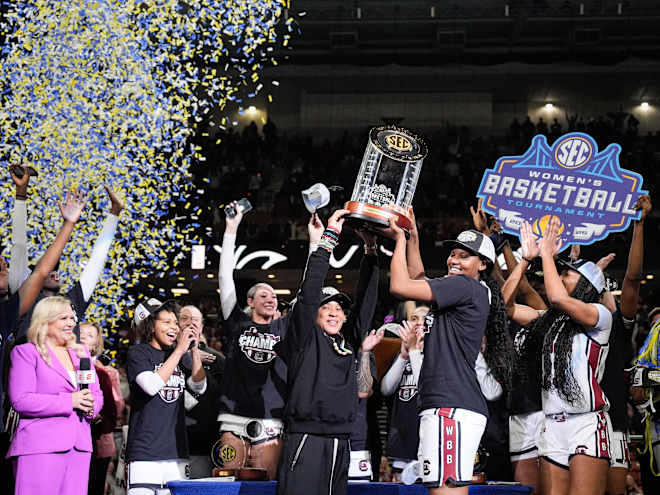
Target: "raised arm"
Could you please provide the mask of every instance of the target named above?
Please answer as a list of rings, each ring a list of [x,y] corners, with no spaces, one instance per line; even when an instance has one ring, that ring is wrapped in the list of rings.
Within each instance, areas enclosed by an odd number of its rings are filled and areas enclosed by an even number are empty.
[[[642,275],[644,244],[643,232],[645,219],[652,209],[651,198],[647,195],[640,197],[635,206],[635,210],[641,210],[641,215],[640,219],[634,221],[633,233],[629,253],[627,266],[622,286],[621,295],[621,314],[626,318],[630,319],[634,318],[636,314]]]
[[[15,200],[14,207],[12,211],[12,243],[10,255],[10,261],[8,287],[11,294],[16,292],[29,275],[27,243],[27,207],[26,203],[28,194],[29,174],[27,167],[19,165],[23,172],[23,176],[19,178],[14,172],[12,164],[9,169],[13,181],[15,185]]]
[[[378,331],[374,330],[366,336],[361,345],[360,352],[360,361],[357,380],[358,386],[358,398],[367,398],[372,395],[374,378],[371,372],[371,352],[375,346],[381,342],[384,336],[384,329],[380,328]]]
[[[364,231],[357,231],[358,235],[363,239],[365,248],[364,256],[361,262],[358,283],[356,287],[354,301],[345,326],[346,330],[343,334],[350,338],[351,345],[355,348],[359,346],[371,328],[378,297],[379,272],[376,239],[375,234]]]
[[[315,324],[323,286],[329,266],[330,255],[337,244],[344,222],[343,216],[350,211],[341,209],[334,212],[328,221],[328,225],[320,239],[318,249],[310,254],[307,263],[290,319],[289,327],[285,337],[279,346],[283,351],[283,357],[287,360],[290,356],[304,348],[311,336],[310,332]]]
[[[91,255],[80,276],[79,280],[84,300],[89,301],[92,295],[100,277],[106,262],[109,251],[113,243],[119,220],[119,215],[124,206],[113,190],[107,185],[103,185],[109,196],[111,204],[109,213],[105,219],[100,233],[93,247]]]
[[[525,222],[521,228],[520,233],[520,238],[522,254],[522,259],[510,272],[509,276],[502,287],[502,293],[509,317],[521,325],[524,326],[534,320],[538,317],[538,312],[533,308],[529,306],[515,303],[515,296],[524,273],[533,260],[539,255],[539,249],[533,235],[530,224]]]
[[[406,245],[407,265],[409,275],[412,280],[424,280],[425,276],[425,271],[421,256],[419,245],[419,233],[414,212],[411,212],[411,222],[410,237]]]
[[[20,286],[19,291],[20,304],[19,307],[19,316],[24,315],[33,305],[42,287],[44,281],[49,275],[58,261],[78,219],[86,203],[87,198],[83,192],[79,190],[74,193],[67,192],[67,197],[64,205],[58,203],[64,222],[58,234],[53,242],[42,257],[33,271],[26,281]]]
[[[544,279],[548,300],[553,307],[567,314],[570,318],[579,323],[589,327],[593,327],[597,325],[599,320],[599,311],[595,305],[583,302],[570,296],[560,278],[555,265],[554,257],[561,247],[561,241],[559,237],[559,227],[560,223],[557,217],[554,216],[547,228],[541,243],[540,249],[543,267]]]
[[[236,289],[233,277],[233,272],[235,265],[235,244],[237,231],[243,216],[243,215],[237,207],[237,202],[232,202],[236,215],[233,217],[226,215],[226,223],[219,265],[219,274],[218,278],[219,282],[221,308],[224,319],[228,319],[230,315],[237,303]]]
[[[411,278],[408,271],[406,255],[406,241],[404,233],[396,224],[394,220],[390,217],[390,225],[388,229],[382,229],[383,234],[395,240],[396,244],[391,261],[390,290],[391,294],[403,299],[413,299],[419,301],[432,302],[434,299],[433,294],[429,285],[425,280],[415,280]]]
[[[538,293],[529,283],[525,274],[526,267],[521,276],[517,292],[524,304],[531,307],[536,310],[546,310],[547,306],[540,295]],[[518,263],[509,244],[508,243],[502,247],[502,253],[505,259],[509,274],[514,270]],[[515,293],[513,298],[515,301]],[[530,259],[532,257],[526,256]]]

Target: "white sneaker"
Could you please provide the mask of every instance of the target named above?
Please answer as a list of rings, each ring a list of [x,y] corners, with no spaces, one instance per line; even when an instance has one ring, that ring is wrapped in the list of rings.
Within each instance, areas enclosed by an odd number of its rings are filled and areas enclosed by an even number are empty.
[[[418,460],[414,460],[407,464],[404,468],[401,474],[401,480],[404,484],[409,485],[414,484],[420,477],[420,464]]]

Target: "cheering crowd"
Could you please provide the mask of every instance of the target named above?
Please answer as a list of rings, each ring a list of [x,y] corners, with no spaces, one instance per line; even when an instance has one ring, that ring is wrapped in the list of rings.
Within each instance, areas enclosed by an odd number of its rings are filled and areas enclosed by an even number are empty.
[[[64,494],[105,493],[108,467],[118,461],[126,463],[123,478],[130,495],[165,494],[170,481],[211,476],[213,465],[227,473],[252,468],[277,481],[278,494],[345,494],[348,482],[377,480],[370,455],[368,400],[375,394],[391,397],[386,455],[396,481],[422,482],[432,494],[466,494],[476,472],[483,469],[474,459],[488,455],[491,469],[508,456],[514,479],[542,494],[624,494],[629,490],[628,403],[630,388],[623,373],[633,359],[625,354],[637,316],[644,247],[644,223],[652,208],[648,195],[634,205],[642,216],[633,223],[630,250],[618,300],[605,270],[614,256],[593,261],[581,260],[577,245],[561,256],[560,223],[555,216],[539,238],[526,223],[517,239],[505,236],[496,220],[487,217],[480,206],[470,209],[474,227],[445,242],[447,277],[426,278],[415,221],[408,237],[395,223],[377,232],[356,229],[365,246],[358,281],[350,295],[325,284],[331,254],[345,231],[346,210],[335,210],[325,222],[316,214],[308,222],[309,254],[294,302],[284,308],[268,283],[259,283],[238,295],[233,277],[235,245],[243,215],[233,202],[235,216],[227,215],[219,268],[220,309],[227,338],[222,353],[205,344],[203,315],[198,307],[149,298],[136,305],[133,320],[134,343],[125,358],[130,412],[124,448],[116,448],[114,431],[125,405],[118,370],[103,363],[103,330],[93,322],[85,322],[85,312],[105,263],[122,208],[121,200],[107,187],[111,208],[79,280],[62,296],[56,265],[88,199],[80,192],[70,193],[60,207],[63,223],[55,239],[33,269],[28,269],[26,231],[29,172],[10,168],[16,191],[9,268],[0,258],[0,327],[7,372],[6,429],[11,441],[7,453],[17,494],[58,493]],[[647,415],[648,442],[659,440],[650,370],[658,364],[656,324],[634,374],[632,398]],[[398,324],[374,322],[382,268],[389,268],[389,292],[405,303],[405,315]],[[397,338],[398,350],[380,374],[375,361],[388,336]],[[508,437],[505,445],[495,440],[498,427]],[[383,242],[394,249],[390,259],[380,251]],[[651,475],[645,484],[651,494],[658,483]],[[660,311],[651,311],[650,318],[660,320]],[[511,246],[519,242],[518,258]]]

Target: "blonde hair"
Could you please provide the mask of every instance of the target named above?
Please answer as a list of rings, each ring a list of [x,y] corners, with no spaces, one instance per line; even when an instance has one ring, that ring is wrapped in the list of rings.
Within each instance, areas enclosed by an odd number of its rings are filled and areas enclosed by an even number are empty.
[[[46,297],[39,301],[34,308],[31,321],[30,326],[27,332],[27,340],[34,345],[47,364],[51,365],[50,353],[46,343],[47,334],[50,323],[56,321],[59,316],[65,309],[69,308],[73,309],[71,301],[68,298],[60,296]],[[76,343],[76,339],[74,333],[71,338],[67,343],[66,347],[75,349],[82,358],[86,355],[82,346]]]
[[[104,351],[104,346],[103,331],[100,325],[92,322],[86,321],[87,322],[80,323],[79,327],[88,326],[95,328],[97,332],[97,336],[95,344],[90,348],[88,350],[92,356],[97,356],[101,355]]]

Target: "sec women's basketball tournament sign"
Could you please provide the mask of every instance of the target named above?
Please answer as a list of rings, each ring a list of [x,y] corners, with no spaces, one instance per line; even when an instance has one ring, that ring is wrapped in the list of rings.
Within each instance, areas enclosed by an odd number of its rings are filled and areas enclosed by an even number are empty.
[[[499,158],[494,168],[485,172],[477,196],[483,199],[483,209],[497,218],[507,233],[517,235],[523,222],[529,221],[536,235],[542,235],[551,218],[556,215],[562,221],[561,232],[564,249],[571,244],[589,244],[604,239],[609,233],[626,230],[631,220],[639,218],[640,214],[633,209],[638,197],[648,192],[641,190],[643,179],[639,174],[621,168],[618,160],[621,148],[618,144],[610,144],[603,152],[598,152],[597,145],[591,136],[581,133],[570,133],[560,137],[551,148],[543,135],[535,136],[529,149],[521,156],[507,156]]]

